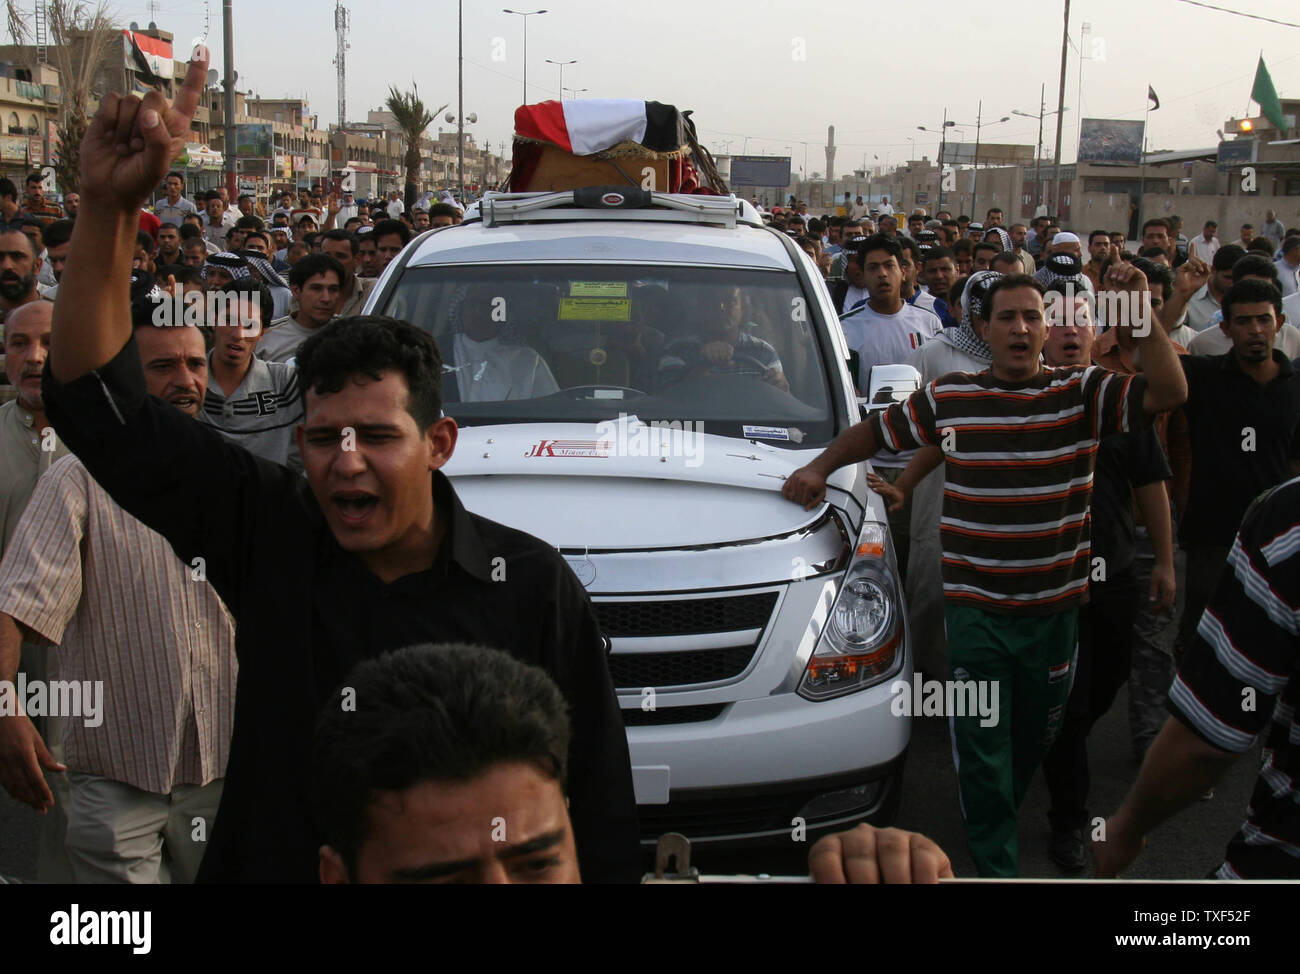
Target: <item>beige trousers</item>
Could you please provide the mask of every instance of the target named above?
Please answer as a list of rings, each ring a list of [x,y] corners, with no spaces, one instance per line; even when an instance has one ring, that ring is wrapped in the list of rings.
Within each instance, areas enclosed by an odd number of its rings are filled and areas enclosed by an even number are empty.
[[[176,785],[168,795],[154,794],[105,777],[69,771],[66,846],[77,883],[192,883],[202,859],[220,802],[223,780],[218,780],[205,785]]]

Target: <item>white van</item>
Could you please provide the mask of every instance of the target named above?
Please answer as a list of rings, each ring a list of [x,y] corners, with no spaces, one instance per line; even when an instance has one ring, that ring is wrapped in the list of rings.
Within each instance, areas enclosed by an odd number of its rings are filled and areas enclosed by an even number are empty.
[[[461,225],[423,233],[390,263],[365,310],[408,320],[434,335],[444,357],[444,409],[462,428],[455,456],[445,469],[468,510],[537,535],[559,549],[589,592],[611,647],[609,663],[627,728],[643,835],[648,844],[665,831],[683,831],[695,845],[785,841],[802,828],[809,837],[865,819],[884,824],[894,815],[909,734],[908,720],[891,712],[891,683],[913,676],[903,599],[883,504],[866,484],[867,463],[832,476],[824,505],[809,512],[781,497],[782,481],[863,416],[849,372],[844,336],[818,271],[788,237],[766,228],[751,204],[732,197],[683,196],[605,187],[557,193],[486,194]]]

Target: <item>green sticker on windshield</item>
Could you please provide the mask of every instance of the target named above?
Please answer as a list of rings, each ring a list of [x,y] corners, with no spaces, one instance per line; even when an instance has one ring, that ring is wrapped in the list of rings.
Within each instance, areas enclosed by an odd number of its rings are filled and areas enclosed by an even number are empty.
[[[561,298],[558,316],[559,320],[602,321],[616,321],[627,322],[631,320],[631,301],[625,298]]]
[[[626,298],[628,286],[626,282],[612,281],[575,281],[570,284],[570,296],[576,297]]]

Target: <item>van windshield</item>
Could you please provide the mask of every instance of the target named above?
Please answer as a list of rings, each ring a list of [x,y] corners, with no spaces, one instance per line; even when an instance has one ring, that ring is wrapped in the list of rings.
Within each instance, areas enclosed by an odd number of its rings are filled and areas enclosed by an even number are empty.
[[[603,422],[627,413],[643,420],[694,421],[706,432],[740,437],[748,426],[794,431],[787,442],[808,447],[828,442],[835,432],[826,374],[808,302],[794,273],[694,267],[505,264],[407,269],[392,296],[375,311],[416,324],[433,335],[443,356],[443,409],[463,425],[553,422]]]

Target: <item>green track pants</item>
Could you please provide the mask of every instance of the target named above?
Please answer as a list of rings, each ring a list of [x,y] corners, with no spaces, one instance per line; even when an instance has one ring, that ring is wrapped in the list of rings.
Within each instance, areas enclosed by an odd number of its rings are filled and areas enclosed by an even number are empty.
[[[945,605],[950,678],[955,681],[989,681],[996,684],[998,705],[997,721],[982,720],[979,715],[949,716],[965,828],[972,856],[981,877],[1014,877],[1018,875],[1017,812],[1033,775],[1060,728],[1070,690],[1077,637],[1077,608],[1045,616],[997,614],[949,601]]]

